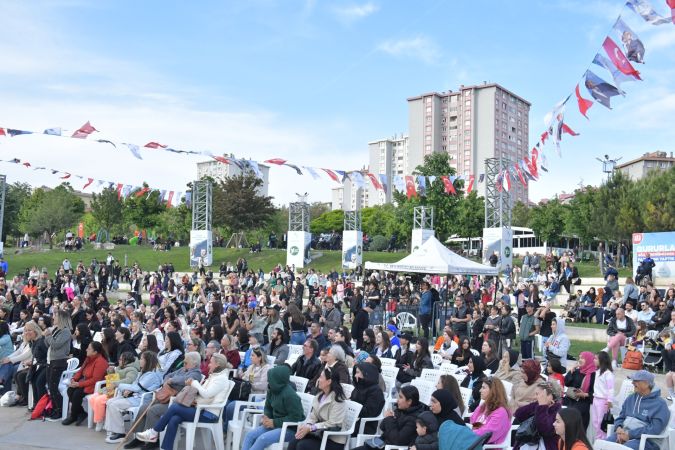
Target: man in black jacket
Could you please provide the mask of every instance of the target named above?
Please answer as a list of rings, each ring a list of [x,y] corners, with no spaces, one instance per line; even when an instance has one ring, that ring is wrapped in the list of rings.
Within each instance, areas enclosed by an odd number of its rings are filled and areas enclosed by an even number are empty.
[[[318,354],[319,349],[319,345],[317,341],[309,337],[303,345],[303,355],[298,358],[291,368],[293,375],[311,380],[317,375],[321,367],[321,363],[316,355]],[[310,389],[309,382],[306,391]]]

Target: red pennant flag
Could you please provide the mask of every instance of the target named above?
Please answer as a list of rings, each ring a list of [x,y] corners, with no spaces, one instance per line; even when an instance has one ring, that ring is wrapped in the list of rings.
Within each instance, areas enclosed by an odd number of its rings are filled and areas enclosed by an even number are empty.
[[[457,193],[456,191],[453,183],[448,176],[441,176],[442,181],[444,185],[446,193],[453,195],[456,195]]]
[[[287,161],[283,159],[279,158],[273,158],[263,162],[277,165],[282,165],[286,163]]]
[[[66,172],[64,176],[60,177],[62,179],[67,179],[71,177],[71,174]]]
[[[76,131],[74,133],[71,137],[74,138],[85,139],[92,133],[99,130],[97,130],[91,125],[89,121],[88,120],[85,124]]]
[[[467,187],[467,194],[469,194],[472,192],[474,184],[475,178],[475,176],[474,175],[470,175],[469,178],[469,183]]]
[[[538,166],[537,162],[538,156],[538,152],[536,148],[533,148],[532,151],[531,155],[531,159],[529,163],[529,168],[532,175],[536,178],[538,178]],[[526,161],[527,163],[527,158]]]
[[[549,136],[549,132],[548,131],[544,131],[546,132],[542,133],[540,139],[542,144],[545,144],[546,140]]]
[[[118,183],[116,188],[118,196],[118,200],[121,200],[122,194],[123,185],[122,183]]]
[[[148,187],[142,187],[142,188],[138,190],[135,194],[136,197],[140,197],[149,191],[151,189]]]
[[[666,4],[671,8],[672,19],[674,25],[675,23],[675,0],[666,0]]]
[[[524,159],[525,164],[527,168],[527,169],[534,178],[538,178],[536,165],[533,164],[527,156],[525,156]]]
[[[502,182],[505,191],[509,192],[511,189],[511,183],[510,176],[508,170],[504,170],[503,175],[503,184]]]
[[[583,98],[580,93],[580,88],[578,83],[575,90],[579,110],[582,115],[588,119],[587,112],[593,105],[593,101]]]
[[[86,189],[89,186],[93,183],[94,179],[93,178],[89,178],[88,177],[87,182],[83,187],[82,190]]]
[[[406,192],[408,199],[412,198],[413,196],[417,197],[417,192],[415,186],[414,178],[411,176],[405,176],[406,190]]]
[[[24,162],[23,165],[28,168],[32,166],[31,165],[29,162]]]
[[[167,148],[167,145],[164,145],[153,141],[146,144],[144,147],[149,148],[155,149],[162,148]]]
[[[330,178],[334,181],[338,183],[340,183],[340,180],[337,175],[333,170],[327,169],[320,169],[322,170],[326,173],[327,173]]]
[[[215,160],[220,162],[224,164],[228,164],[229,166],[230,162],[229,159],[223,156],[213,156],[213,157]]]
[[[167,208],[171,208],[172,206],[172,202],[174,194],[174,191],[169,191],[167,201]]]
[[[375,176],[375,175],[371,173],[367,173],[368,178],[369,178],[373,185],[377,190],[384,190],[383,186]]]
[[[528,185],[521,170],[518,164],[517,163],[514,167],[518,176],[519,179],[523,185],[524,186]]]
[[[0,128],[0,136],[6,136],[6,132],[5,132],[4,128]]]
[[[617,44],[608,36],[603,43],[603,48],[615,66],[624,74],[632,76],[637,79],[641,80],[639,72],[633,67]]]
[[[563,133],[566,133],[571,135],[572,136],[577,136],[580,134],[578,133],[577,133],[573,130],[566,124],[563,122],[561,125],[561,129]]]
[[[495,182],[495,185],[499,193],[500,192],[503,190],[503,175],[499,174]]]

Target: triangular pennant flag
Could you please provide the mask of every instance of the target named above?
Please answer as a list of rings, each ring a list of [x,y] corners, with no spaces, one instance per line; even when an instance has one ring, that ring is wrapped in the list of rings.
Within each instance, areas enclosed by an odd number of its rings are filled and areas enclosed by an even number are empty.
[[[334,181],[338,183],[340,183],[340,180],[337,175],[333,170],[327,169],[320,169],[322,170]]]
[[[59,127],[56,127],[54,128],[45,129],[43,133],[43,134],[47,135],[60,136],[62,135],[62,129]]]
[[[340,183],[344,183],[344,181],[347,177],[347,173],[344,171],[338,170],[333,171],[339,176],[340,182]]]
[[[479,174],[479,184],[483,182],[485,178],[485,174]]]
[[[384,190],[383,186],[382,185],[375,175],[369,172],[365,173],[370,180],[373,186],[376,190]]]
[[[141,188],[135,193],[136,198],[137,197],[140,197],[147,193],[150,189],[151,188],[145,186]]]
[[[585,86],[596,101],[611,110],[611,97],[621,95],[621,92],[615,87],[602,79],[589,70],[587,70],[585,74]]]
[[[579,110],[582,115],[588,119],[587,112],[593,105],[593,101],[583,98],[580,93],[580,88],[578,83],[575,90]]]
[[[62,179],[67,179],[71,177],[71,174],[66,172],[64,173],[66,174],[60,177]]]
[[[525,186],[527,185],[527,182],[523,175],[523,174],[519,166],[517,165],[514,166],[514,167],[518,177],[518,178],[524,187]]]
[[[142,160],[143,159],[140,153],[140,150],[138,146],[139,145],[127,143],[122,144],[128,147],[134,157],[140,160]]]
[[[167,148],[167,145],[164,145],[153,141],[148,143],[143,147],[147,148],[156,149],[162,148],[163,149]]]
[[[252,172],[257,176],[255,177],[262,179],[263,177],[262,171],[260,169],[257,161],[251,160],[244,160],[244,161],[248,166]]]
[[[96,140],[96,142],[100,143],[104,143],[112,145],[116,150],[117,146],[112,141],[106,140]]]
[[[670,19],[664,17],[658,14],[651,5],[648,0],[628,0],[626,4],[633,11],[640,16],[647,22],[653,25],[660,25],[670,23]]]
[[[441,179],[443,183],[445,188],[445,192],[449,194],[456,195],[456,191],[454,187],[453,183],[448,176],[441,176]]]
[[[7,129],[7,133],[12,137],[20,135],[24,135],[33,134],[31,131],[20,130],[14,129]]]
[[[230,165],[230,161],[229,158],[225,157],[226,156],[213,155],[212,158],[219,162],[220,162],[224,164]]]
[[[118,182],[116,191],[117,189],[118,200],[121,200],[122,196],[122,192],[124,185],[121,183],[119,183]]]
[[[614,30],[616,30],[624,47],[627,59],[632,62],[644,64],[644,57],[645,49],[644,45],[635,32],[619,17],[614,26]]]
[[[92,178],[87,178],[87,184],[86,182],[82,189],[83,190],[85,189],[93,183],[94,179]]]
[[[469,180],[466,192],[469,194],[472,192],[474,185],[475,177],[474,175],[470,175],[469,178]]]
[[[185,202],[187,207],[191,207],[192,196],[192,192],[189,191],[185,193]]]
[[[562,133],[566,133],[572,136],[577,136],[580,134],[578,133],[577,133],[573,130],[566,124],[563,122],[561,122],[561,129]]]
[[[307,170],[309,172],[313,179],[318,180],[316,179],[320,179],[320,177],[319,175],[314,168],[306,166],[303,166],[303,168]]]
[[[379,174],[378,176],[383,190],[386,192],[384,193],[388,192],[388,185],[387,178],[386,174]]]
[[[418,175],[417,178],[418,187],[418,191],[420,195],[425,196],[426,194],[426,177],[422,175]]]
[[[125,185],[122,191],[122,196],[123,198],[127,198],[130,194],[133,188],[133,186],[131,185]]]
[[[430,183],[428,183],[430,187],[432,186],[437,177],[435,176],[428,176],[428,182]]]
[[[405,176],[405,180],[406,194],[408,198],[409,199],[413,197],[413,196],[417,197],[417,192],[415,188],[415,183],[413,177],[414,176]]]
[[[670,7],[671,11],[672,21],[674,25],[675,23],[675,0],[666,0],[667,5]]]
[[[158,200],[160,204],[163,203],[167,192],[166,190],[160,190],[159,193]]]
[[[542,144],[545,144],[546,140],[549,136],[549,132],[547,131],[546,131],[541,134],[540,140]]]
[[[174,196],[173,202],[173,206],[177,207],[180,206],[181,199],[182,195],[182,191],[177,191],[175,195]]]
[[[287,163],[283,164],[285,165],[292,168],[296,171],[298,175],[303,175],[303,173],[300,169],[300,168],[295,165]]]
[[[495,186],[496,188],[500,193],[503,189],[503,172],[500,172],[497,176],[497,177],[495,181]]]
[[[607,37],[603,43],[603,48],[612,62],[620,71],[626,75],[629,75],[639,80],[641,80],[639,72],[635,69],[618,46],[610,37]]]
[[[172,205],[173,198],[174,194],[174,191],[169,191],[167,201],[167,208],[170,208]]]
[[[605,56],[603,54],[597,53],[594,58],[593,63],[597,65],[606,69],[612,76],[614,83],[621,95],[625,96],[625,92],[621,88],[622,83],[629,82],[633,82],[637,80],[630,76],[626,75],[619,71],[609,59]]]
[[[351,179],[356,187],[359,188],[363,188],[365,185],[365,180],[360,172],[356,171],[350,173]]]
[[[263,162],[277,165],[284,165],[287,161],[283,159],[279,158],[271,158],[273,159],[266,160]]]
[[[98,131],[91,125],[89,121],[88,120],[85,124],[73,133],[72,138],[86,139],[91,133]]]

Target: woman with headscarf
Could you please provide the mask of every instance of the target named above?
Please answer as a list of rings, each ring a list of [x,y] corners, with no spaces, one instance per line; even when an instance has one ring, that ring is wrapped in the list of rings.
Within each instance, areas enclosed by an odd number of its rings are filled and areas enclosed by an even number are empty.
[[[511,411],[535,401],[536,387],[540,381],[544,381],[540,375],[541,371],[540,363],[536,360],[532,359],[523,361],[520,372],[520,379],[514,382],[510,404]]]
[[[595,377],[595,373],[597,369],[595,362],[595,355],[591,352],[585,351],[581,353],[576,367],[571,367],[565,377],[565,382],[566,390],[563,405],[576,409],[580,412],[585,430],[587,428],[590,420],[590,407],[593,401],[593,392]]]
[[[494,375],[495,376],[503,381],[508,381],[514,384],[522,379],[521,372],[517,364],[519,356],[519,352],[516,350],[504,350],[497,370]]]
[[[432,394],[429,407],[431,412],[435,414],[439,427],[447,420],[449,420],[459,425],[465,426],[465,424],[461,416],[456,411],[458,406],[457,403],[450,392],[445,389],[438,389]]]
[[[358,417],[377,417],[382,411],[385,404],[385,400],[383,392],[379,386],[379,372],[376,366],[370,363],[365,362],[357,365],[354,370],[354,389],[351,395],[351,400],[363,405]],[[377,430],[377,422],[367,422],[364,431],[365,434],[374,434]],[[360,424],[357,423],[353,436],[356,436]]]
[[[557,317],[551,324],[552,335],[551,335],[544,345],[546,356],[549,359],[559,359],[562,366],[567,367],[567,353],[571,345],[570,340],[566,334],[565,329],[565,320]]]
[[[469,402],[468,408],[470,412],[474,411],[480,402],[480,392],[481,384],[480,380],[484,378],[485,362],[483,358],[472,354],[469,358],[466,368],[468,372],[466,377],[459,386],[472,389],[472,396]]]

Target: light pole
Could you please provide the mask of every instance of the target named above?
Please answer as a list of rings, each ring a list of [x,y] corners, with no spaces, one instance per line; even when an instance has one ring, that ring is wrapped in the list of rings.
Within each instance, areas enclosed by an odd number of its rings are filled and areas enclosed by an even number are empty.
[[[607,181],[609,181],[612,175],[615,170],[617,162],[623,158],[621,157],[614,159],[610,159],[609,155],[604,155],[604,159],[598,158],[595,159],[602,163],[603,167],[603,173],[605,173],[607,177]]]

